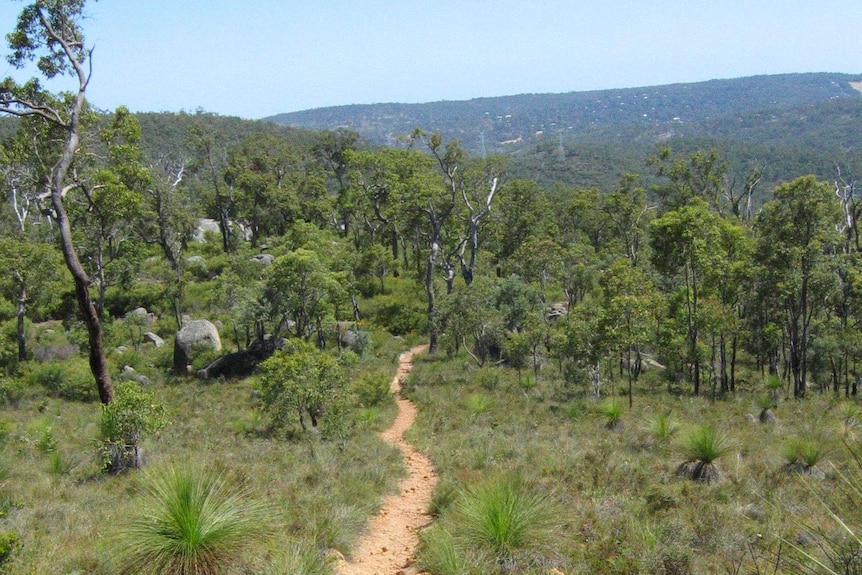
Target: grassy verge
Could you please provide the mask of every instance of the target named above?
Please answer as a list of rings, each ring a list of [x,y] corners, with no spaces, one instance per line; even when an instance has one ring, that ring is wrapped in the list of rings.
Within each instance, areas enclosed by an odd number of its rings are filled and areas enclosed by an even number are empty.
[[[848,402],[821,397],[785,402],[774,409],[778,421],[767,425],[757,422],[757,390],[742,390],[734,397],[711,404],[707,399],[668,394],[660,385],[645,384],[636,396],[633,409],[624,408],[614,416],[625,420],[626,426],[608,429],[607,398],[593,398],[586,389],[571,389],[547,369],[527,391],[519,384],[516,372],[503,368],[474,368],[463,358],[419,358],[405,390],[420,407],[419,418],[409,437],[430,454],[442,476],[432,506],[439,523],[425,534],[420,558],[432,573],[549,573],[554,569],[566,573],[633,573],[656,574],[775,572],[799,572],[784,541],[797,539],[808,553],[817,553],[817,540],[806,535],[813,529],[827,531],[834,522],[811,494],[811,481],[817,481],[817,489],[838,490],[843,484],[832,471],[820,479],[789,471],[786,445],[800,435],[817,442],[830,461],[819,460],[818,466],[842,471],[853,466],[841,442],[856,440],[844,424]],[[517,476],[528,492],[547,501],[540,524],[554,536],[542,538],[543,544],[501,554],[494,544],[482,543],[472,536],[463,512],[465,496],[503,474]],[[707,460],[721,471],[707,485],[676,474],[681,463]]]
[[[69,401],[33,393],[0,411],[0,534],[14,532],[18,539],[4,566],[4,573],[64,573],[117,574],[123,563],[121,534],[147,503],[152,475],[169,468],[206,470],[240,487],[245,497],[267,506],[268,537],[252,538],[235,569],[245,573],[274,573],[279,572],[330,573],[330,549],[346,554],[385,494],[395,489],[403,470],[398,452],[380,441],[375,432],[389,424],[396,411],[391,399],[356,409],[357,431],[342,441],[323,441],[314,434],[291,433],[286,439],[273,437],[261,415],[253,409],[254,378],[238,381],[199,382],[191,379],[150,385],[156,401],[166,406],[171,424],[143,442],[145,470],[112,476],[102,473],[97,455],[99,404]],[[391,377],[404,341],[381,338],[372,352],[347,368],[351,380],[367,370]]]

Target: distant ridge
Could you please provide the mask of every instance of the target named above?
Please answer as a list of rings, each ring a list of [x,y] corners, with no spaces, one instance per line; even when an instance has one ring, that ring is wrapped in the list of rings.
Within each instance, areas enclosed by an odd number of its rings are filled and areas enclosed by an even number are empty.
[[[551,94],[528,94],[415,104],[393,103],[329,107],[271,116],[264,120],[284,125],[315,130],[345,128],[353,129],[373,143],[392,144],[418,126],[428,131],[440,130],[447,139],[460,139],[465,147],[474,151],[500,151],[531,144],[549,137],[570,139],[627,140],[636,137],[653,138],[682,131],[703,135],[707,125],[722,125],[722,119],[746,116],[769,110],[781,110],[845,99],[862,100],[862,75],[831,73],[807,73],[755,76],[742,78],[635,88]]]

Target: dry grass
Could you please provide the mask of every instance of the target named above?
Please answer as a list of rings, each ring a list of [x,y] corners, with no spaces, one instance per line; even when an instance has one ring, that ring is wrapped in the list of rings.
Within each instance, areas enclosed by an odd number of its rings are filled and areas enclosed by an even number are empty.
[[[848,457],[838,448],[845,436],[845,404],[815,395],[807,400],[784,402],[775,409],[780,422],[770,427],[750,422],[746,415],[760,390],[741,390],[737,396],[711,404],[707,399],[668,394],[660,382],[644,383],[632,409],[621,411],[627,426],[614,434],[606,432],[601,400],[590,397],[588,390],[567,388],[548,368],[539,378],[536,386],[525,395],[514,371],[500,368],[493,390],[480,385],[488,376],[475,377],[463,359],[420,358],[406,387],[420,407],[418,427],[411,432],[412,439],[430,453],[442,476],[434,508],[444,526],[440,537],[457,536],[457,500],[452,494],[505,472],[517,474],[556,503],[555,536],[551,545],[518,565],[489,565],[486,557],[451,556],[458,548],[425,536],[425,548],[434,555],[427,563],[440,562],[441,549],[446,551],[446,565],[458,565],[467,572],[547,573],[552,567],[566,573],[632,573],[657,574],[773,572],[781,538],[799,531],[799,518],[808,514],[818,523],[827,524],[830,519],[816,508],[802,477],[786,472],[785,446],[790,437],[815,435],[840,469],[848,465]],[[724,480],[711,486],[676,477],[687,432],[705,425],[721,431],[729,447],[718,460]],[[655,422],[670,412],[683,433],[656,435]],[[481,393],[489,407],[478,413],[466,398]],[[796,567],[782,560],[776,573],[793,573]],[[829,473],[821,485],[831,490],[837,482]]]
[[[385,494],[394,489],[403,470],[398,452],[379,441],[374,431],[391,420],[395,412],[391,400],[364,412],[357,434],[343,442],[326,442],[311,434],[282,440],[271,437],[262,418],[252,407],[253,380],[206,383],[190,380],[151,386],[157,401],[167,406],[170,425],[143,443],[146,468],[194,467],[219,471],[247,490],[250,496],[272,508],[277,520],[273,537],[251,543],[245,561],[235,569],[249,573],[277,572],[284,565],[305,565],[308,573],[326,573],[330,568],[324,552],[333,548],[345,554]],[[115,534],[139,512],[147,487],[142,474],[134,472],[113,476],[102,474],[96,452],[98,405],[35,396],[22,400],[18,406],[0,409],[0,532],[13,531],[20,535],[22,546],[7,565],[9,573],[84,573],[96,575],[116,573],[122,558],[118,554]],[[392,370],[403,342],[392,340],[377,350],[382,356],[350,368],[351,373],[388,366]]]

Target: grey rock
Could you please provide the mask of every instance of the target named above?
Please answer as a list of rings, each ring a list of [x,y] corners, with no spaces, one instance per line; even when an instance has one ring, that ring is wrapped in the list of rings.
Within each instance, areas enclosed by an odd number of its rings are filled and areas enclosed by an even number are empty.
[[[148,332],[143,333],[144,340],[149,342],[153,344],[158,348],[162,347],[165,343],[163,338],[152,332]]]
[[[207,347],[218,352],[222,347],[218,331],[215,325],[207,320],[185,320],[181,329],[177,332],[174,341],[173,373],[177,375],[188,374],[191,361],[191,356],[196,348]]]
[[[274,256],[270,254],[259,254],[252,257],[252,260],[257,262],[262,265],[266,266],[272,264],[274,260]]]
[[[177,333],[176,337],[178,342],[183,345],[189,347],[200,344],[206,345],[217,351],[222,349],[219,333],[217,327],[210,321],[203,319],[185,321],[183,326]]]
[[[194,239],[199,242],[206,242],[205,235],[208,232],[220,234],[221,232],[219,224],[216,220],[207,218],[202,218],[198,220],[198,225],[194,235]]]
[[[155,314],[150,312],[144,307],[138,307],[126,314],[126,319],[132,319],[145,325],[150,326],[154,324],[156,319]]]

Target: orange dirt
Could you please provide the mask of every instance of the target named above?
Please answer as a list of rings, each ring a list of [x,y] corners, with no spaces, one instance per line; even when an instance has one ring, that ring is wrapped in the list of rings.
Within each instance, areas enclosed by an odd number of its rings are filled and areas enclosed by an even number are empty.
[[[400,355],[398,369],[391,383],[391,389],[397,398],[398,414],[392,426],[381,434],[382,438],[399,449],[403,455],[408,476],[399,485],[399,494],[386,496],[378,514],[371,521],[365,534],[360,538],[350,561],[339,560],[336,571],[337,575],[415,575],[419,572],[414,564],[419,530],[431,522],[427,510],[437,479],[437,475],[428,457],[415,449],[403,439],[404,432],[412,426],[417,412],[416,405],[400,396],[401,383],[411,370],[414,354],[424,351],[428,346],[418,346]]]

